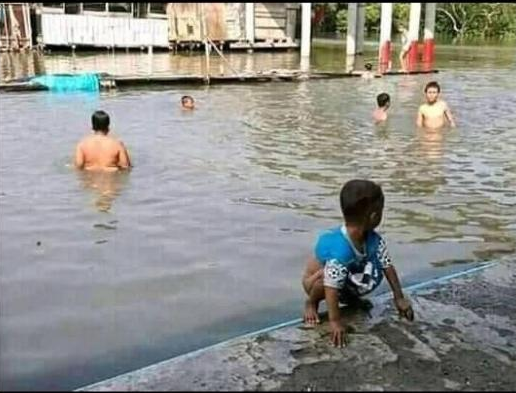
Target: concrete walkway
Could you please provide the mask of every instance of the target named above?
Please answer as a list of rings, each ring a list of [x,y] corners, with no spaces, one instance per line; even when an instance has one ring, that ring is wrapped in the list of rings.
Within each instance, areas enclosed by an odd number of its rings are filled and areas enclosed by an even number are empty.
[[[176,390],[291,390],[299,391],[344,390],[514,390],[516,386],[516,257],[512,255],[491,267],[410,293],[417,319],[412,323],[398,319],[390,299],[376,298],[371,316],[359,311],[345,310],[344,316],[353,332],[350,336],[350,344],[341,350],[330,346],[326,323],[315,329],[307,330],[299,326],[283,328],[269,333],[237,339],[201,352],[176,358],[81,389],[85,391]]]

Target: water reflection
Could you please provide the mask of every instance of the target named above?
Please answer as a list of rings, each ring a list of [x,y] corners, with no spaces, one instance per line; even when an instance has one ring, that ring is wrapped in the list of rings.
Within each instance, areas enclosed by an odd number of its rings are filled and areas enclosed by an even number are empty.
[[[113,74],[147,74],[151,72],[156,75],[166,73],[203,75],[207,72],[204,54],[200,52],[185,53],[155,52],[150,54],[145,51],[127,52],[98,51],[94,52],[78,52],[62,50],[43,54],[37,51],[22,53],[0,53],[0,80],[7,80],[49,73],[90,72],[107,72]],[[231,74],[235,70],[240,73],[254,71],[263,71],[273,69],[289,69],[308,68],[307,62],[300,62],[299,51],[279,52],[255,52],[251,54],[235,51],[223,53],[226,61],[213,51],[210,57],[210,73],[214,75],[222,73]],[[514,63],[514,56],[505,56],[509,48],[439,45],[435,68],[439,69],[448,67],[472,69],[500,67],[511,67]],[[364,55],[352,58],[346,55],[344,42],[335,44],[329,46],[314,42],[309,68],[313,70],[342,72],[351,68],[362,70],[367,62],[376,65],[378,53],[375,41],[368,43],[364,49]],[[439,77],[439,74],[429,74],[428,78],[434,79]],[[414,79],[407,77],[407,82]]]
[[[83,188],[93,194],[94,200],[94,205],[97,210],[105,213],[109,212],[115,199],[120,195],[127,183],[129,178],[129,171],[77,171],[77,176]]]
[[[423,99],[422,91],[418,91],[420,80],[412,77],[408,75],[404,75],[400,77],[400,78],[396,86],[396,95],[399,101],[399,104],[404,104],[413,102],[417,103]],[[436,76],[431,76],[423,75],[422,78],[424,79],[432,80]],[[416,112],[413,113],[414,123],[416,119]]]
[[[83,52],[58,52],[50,54],[43,54],[37,51],[25,53],[0,53],[0,80],[7,80],[15,79],[43,74],[91,72],[108,73],[116,75],[138,74],[143,75],[151,74],[203,75],[207,73],[205,58],[202,53],[184,53],[176,54],[165,52],[156,52],[152,53],[140,52],[117,53],[101,51],[93,53]],[[209,71],[211,75],[241,73],[256,71],[266,71],[272,69],[288,69],[299,68],[299,54],[295,52],[277,54],[260,52],[251,54],[235,52],[224,53],[225,60],[213,52],[210,58],[210,67]]]
[[[20,79],[32,76],[45,74],[46,72],[44,56],[40,52],[35,51],[31,52],[15,53],[8,52],[0,54],[0,80],[4,80],[7,81],[13,79]]]
[[[443,157],[443,147],[444,143],[445,133],[450,132],[450,130],[440,129],[424,129],[422,128],[417,130],[417,136],[419,144],[419,151],[421,152],[421,156],[431,161],[427,162],[439,162],[439,159]]]

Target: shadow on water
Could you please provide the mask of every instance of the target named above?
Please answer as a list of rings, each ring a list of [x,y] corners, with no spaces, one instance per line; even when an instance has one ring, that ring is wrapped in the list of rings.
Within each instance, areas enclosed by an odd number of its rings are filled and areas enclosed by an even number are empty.
[[[106,213],[109,212],[114,201],[120,194],[127,185],[129,178],[129,171],[77,171],[77,176],[83,188],[91,194],[93,195],[94,205],[98,211]]]

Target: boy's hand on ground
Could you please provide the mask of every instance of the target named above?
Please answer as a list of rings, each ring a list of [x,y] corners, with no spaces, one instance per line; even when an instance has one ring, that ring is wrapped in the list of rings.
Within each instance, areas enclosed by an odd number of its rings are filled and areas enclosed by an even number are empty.
[[[411,304],[409,300],[403,297],[404,298],[399,298],[395,299],[395,304],[400,316],[405,318],[410,321],[414,321],[414,313]]]
[[[347,345],[348,341],[345,327],[339,322],[341,321],[330,321],[329,324],[330,324],[331,344],[332,344],[336,347],[342,348],[342,347]]]

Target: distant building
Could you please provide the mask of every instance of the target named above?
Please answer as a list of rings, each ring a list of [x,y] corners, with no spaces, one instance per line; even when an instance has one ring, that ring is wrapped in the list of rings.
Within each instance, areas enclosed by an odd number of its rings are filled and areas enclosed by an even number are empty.
[[[227,48],[239,49],[252,48],[268,48],[275,49],[299,47],[300,25],[300,3],[31,3],[35,21],[34,36],[36,43],[42,46],[132,48],[150,47],[176,49],[198,47],[203,43],[206,36],[214,42]]]
[[[4,51],[11,50],[15,51],[33,47],[32,46],[32,35],[30,15],[30,7],[28,3],[0,3],[0,50]]]

